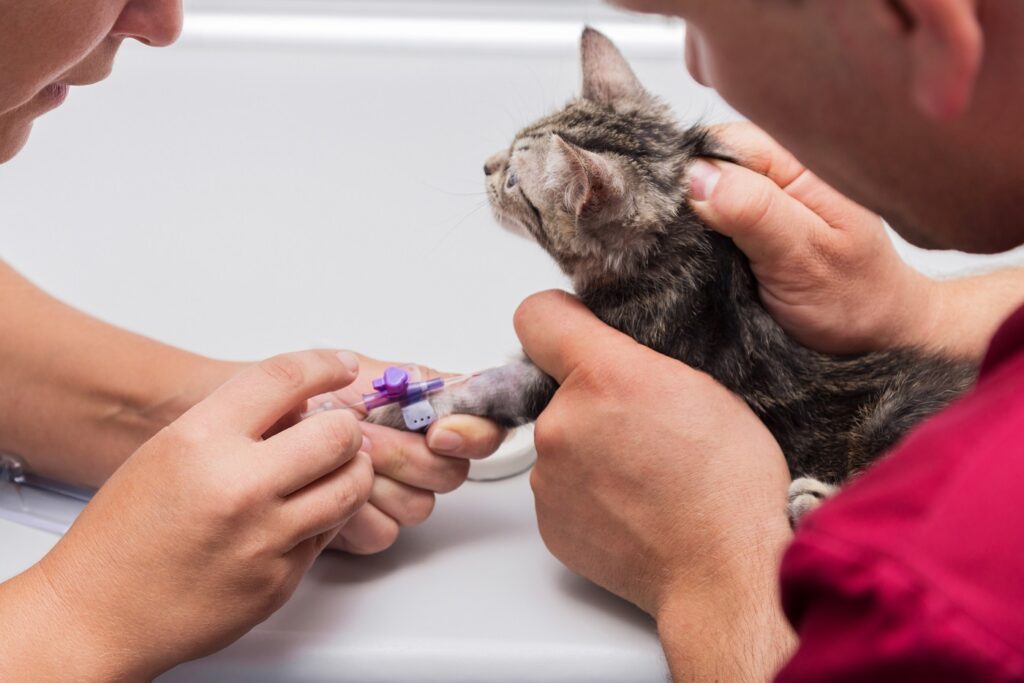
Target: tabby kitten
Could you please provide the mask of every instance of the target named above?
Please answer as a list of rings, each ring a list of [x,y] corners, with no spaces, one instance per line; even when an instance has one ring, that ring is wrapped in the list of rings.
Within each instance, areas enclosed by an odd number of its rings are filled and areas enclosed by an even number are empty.
[[[845,357],[815,353],[792,340],[762,307],[748,262],[732,241],[704,226],[687,204],[685,190],[686,167],[697,156],[728,158],[705,129],[679,127],[667,106],[647,93],[611,40],[588,28],[582,37],[583,94],[562,110],[521,131],[509,149],[490,158],[485,165],[487,191],[499,223],[541,245],[571,279],[577,295],[600,319],[651,348],[705,372],[742,397],[771,430],[785,454],[793,478],[788,509],[794,521],[852,475],[868,466],[922,419],[944,407],[973,383],[975,366],[909,349]],[[526,359],[484,373],[439,395],[433,401],[438,414],[462,413],[487,417],[509,427],[535,420],[556,391],[556,383]],[[401,426],[401,418],[394,409],[372,416],[377,421]]]

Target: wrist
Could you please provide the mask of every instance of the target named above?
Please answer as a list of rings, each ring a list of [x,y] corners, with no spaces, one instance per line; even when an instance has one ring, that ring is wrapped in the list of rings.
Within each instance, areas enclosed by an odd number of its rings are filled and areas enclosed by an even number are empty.
[[[38,564],[0,586],[0,659],[4,664],[3,671],[12,674],[12,680],[103,682],[115,680],[124,681],[149,680],[147,673],[131,670],[124,658],[118,656],[118,650],[105,644],[100,634],[81,621],[80,613],[89,609],[88,605],[79,605],[77,610],[68,609]]]
[[[733,681],[737,683],[765,683],[772,681],[793,655],[798,643],[796,636],[786,619],[776,594],[756,596],[757,609],[752,606],[741,612],[726,612],[695,608],[693,603],[682,603],[673,611],[664,613],[657,623],[658,633],[664,649],[673,681]]]
[[[934,351],[940,350],[942,345],[938,332],[941,328],[941,321],[945,313],[945,300],[942,282],[929,277],[905,264],[901,286],[893,288],[891,313],[883,321],[884,329],[879,331],[876,337],[879,341],[878,349],[883,350],[895,348],[916,348]]]
[[[725,552],[699,577],[677,584],[663,595],[655,615],[659,634],[675,680],[725,680],[743,682],[770,681],[791,655],[796,645],[796,638],[782,610],[779,594],[778,570],[784,550],[792,538],[788,523],[767,525],[732,552]]]
[[[30,472],[79,486],[98,487],[143,443],[205,396],[232,373],[234,364],[211,360],[102,323],[43,295],[26,284],[24,301],[15,301],[10,334],[0,342],[0,362],[4,384],[12,389],[6,399],[0,395],[0,450],[20,456]]]

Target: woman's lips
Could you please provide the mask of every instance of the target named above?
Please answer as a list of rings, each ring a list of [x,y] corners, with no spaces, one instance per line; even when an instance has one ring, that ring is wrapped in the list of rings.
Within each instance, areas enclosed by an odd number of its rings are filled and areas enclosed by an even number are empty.
[[[44,88],[41,94],[49,106],[56,107],[63,103],[67,97],[69,90],[69,85],[61,83],[55,83]]]

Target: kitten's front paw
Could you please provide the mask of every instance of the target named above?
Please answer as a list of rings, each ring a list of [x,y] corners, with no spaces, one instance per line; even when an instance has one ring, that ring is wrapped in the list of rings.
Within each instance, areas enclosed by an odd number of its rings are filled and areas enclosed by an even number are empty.
[[[812,478],[802,477],[792,481],[788,493],[788,513],[791,525],[795,528],[804,515],[820,506],[825,500],[835,494],[837,487]]]
[[[383,407],[372,410],[366,418],[366,422],[396,429],[405,430],[405,421],[399,405],[395,404],[391,404]]]

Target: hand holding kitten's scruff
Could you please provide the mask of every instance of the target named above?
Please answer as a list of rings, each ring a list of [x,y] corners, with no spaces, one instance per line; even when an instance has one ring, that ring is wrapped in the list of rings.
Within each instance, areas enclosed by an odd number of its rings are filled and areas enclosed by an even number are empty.
[[[996,328],[1019,303],[1019,272],[1003,271],[979,277],[942,282],[929,279],[904,262],[895,249],[879,217],[829,187],[759,128],[749,123],[734,123],[711,127],[712,134],[740,160],[741,166],[718,160],[694,164],[689,177],[692,209],[711,227],[732,238],[750,260],[764,306],[786,331],[807,347],[828,353],[861,353],[901,347],[921,348],[979,360]]]
[[[707,375],[649,349],[601,322],[575,298],[561,292],[549,292],[529,298],[516,313],[516,328],[528,356],[561,385],[536,427],[537,463],[531,475],[540,532],[549,550],[572,570],[637,605],[656,618],[676,680],[765,681],[787,657],[793,642],[777,600],[777,573],[782,551],[791,536],[784,502],[790,477],[778,443],[744,402]],[[744,643],[743,656],[722,658],[738,642]]]

